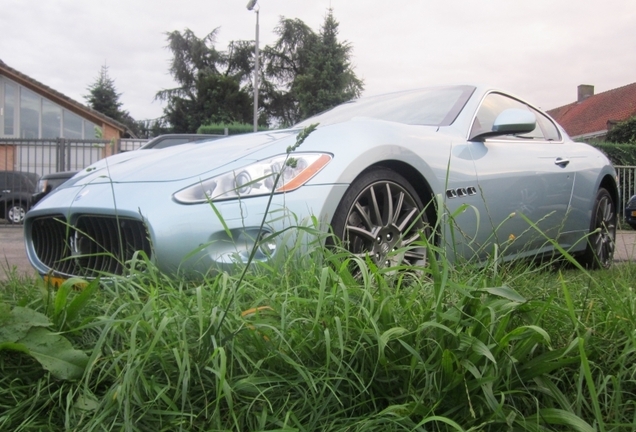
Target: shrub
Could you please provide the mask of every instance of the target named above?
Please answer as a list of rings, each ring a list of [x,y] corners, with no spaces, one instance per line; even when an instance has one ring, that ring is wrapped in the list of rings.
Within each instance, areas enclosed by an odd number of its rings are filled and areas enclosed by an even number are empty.
[[[615,143],[629,143],[636,144],[636,116],[635,116],[625,121],[620,122],[611,128],[608,132],[606,137],[607,141]]]
[[[622,143],[600,142],[592,144],[593,145],[600,150],[609,158],[613,165],[618,166],[636,166],[636,143]]]
[[[227,129],[228,135],[233,135],[249,133],[253,132],[253,125],[249,124],[235,122],[233,123],[218,123],[200,126],[197,130],[197,133],[202,134],[217,134],[224,135]],[[263,131],[268,129],[267,127],[259,126],[259,131]]]

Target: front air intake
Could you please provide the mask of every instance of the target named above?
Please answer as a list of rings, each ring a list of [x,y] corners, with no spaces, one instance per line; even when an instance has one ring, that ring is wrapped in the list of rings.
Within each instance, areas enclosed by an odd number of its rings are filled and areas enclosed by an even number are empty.
[[[68,224],[62,215],[40,218],[33,221],[31,228],[31,237],[36,256],[42,263],[59,274],[68,276],[93,277],[108,275],[122,275],[127,263],[137,251],[144,251],[151,258],[151,247],[146,228],[142,221],[128,218],[94,215],[80,215],[73,226]]]

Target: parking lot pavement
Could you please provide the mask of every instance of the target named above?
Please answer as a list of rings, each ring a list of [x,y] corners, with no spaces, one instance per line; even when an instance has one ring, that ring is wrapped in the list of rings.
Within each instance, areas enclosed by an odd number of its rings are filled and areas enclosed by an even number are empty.
[[[33,275],[34,271],[27,258],[25,250],[22,226],[0,225],[0,280],[6,279],[8,271],[14,268],[21,275]]]
[[[614,262],[631,262],[636,261],[636,231],[630,230],[628,231],[619,231],[617,234],[616,248],[614,258]]]
[[[30,276],[35,273],[27,259],[25,250],[22,226],[0,225],[0,280],[6,279],[8,271],[15,268],[19,275]],[[615,262],[621,262],[636,261],[636,231],[619,231],[617,235],[616,249],[614,258]]]

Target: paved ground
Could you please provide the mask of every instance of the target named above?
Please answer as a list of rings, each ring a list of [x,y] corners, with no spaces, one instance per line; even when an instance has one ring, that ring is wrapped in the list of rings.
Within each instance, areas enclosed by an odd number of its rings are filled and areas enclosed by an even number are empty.
[[[25,250],[22,226],[10,226],[0,224],[0,280],[5,279],[9,270],[14,268],[20,275],[30,275],[35,273],[27,259]]]
[[[26,257],[22,227],[20,226],[13,226],[0,224],[0,280],[6,279],[7,273],[10,269],[15,269],[19,275],[32,275],[34,272]],[[617,243],[615,257],[615,261],[619,262],[623,262],[636,260],[636,231],[619,231],[617,238]]]

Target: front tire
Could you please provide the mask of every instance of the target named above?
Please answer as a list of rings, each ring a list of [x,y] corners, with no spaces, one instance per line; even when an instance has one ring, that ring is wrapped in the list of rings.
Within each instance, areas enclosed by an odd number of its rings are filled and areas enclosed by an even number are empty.
[[[415,266],[425,266],[427,258],[426,247],[420,243],[422,234],[428,238],[430,229],[421,199],[410,183],[394,171],[384,168],[377,168],[362,174],[350,186],[337,208],[332,221],[332,228],[336,236],[341,239],[345,248],[353,254],[363,259],[369,256],[378,267],[389,267],[405,264]]]
[[[7,221],[11,224],[19,224],[23,223],[27,210],[26,206],[19,202],[14,202],[9,204],[7,208],[5,217]]]
[[[610,193],[605,188],[600,188],[597,193],[591,219],[590,228],[590,233],[587,238],[587,247],[580,260],[581,264],[588,268],[595,269],[603,268],[607,269],[611,266],[615,248],[617,215],[616,212],[616,205]]]

